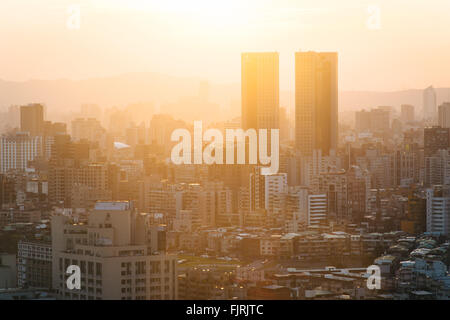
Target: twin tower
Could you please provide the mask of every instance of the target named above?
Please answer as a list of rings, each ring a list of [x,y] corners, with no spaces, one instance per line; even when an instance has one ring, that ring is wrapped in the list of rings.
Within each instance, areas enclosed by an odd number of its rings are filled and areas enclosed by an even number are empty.
[[[338,138],[338,54],[334,52],[295,52],[295,147],[304,156],[310,156],[314,150],[320,149],[323,155],[329,154],[330,150],[336,150]],[[257,129],[279,129],[279,52],[253,52],[241,54],[241,72],[242,126],[244,130],[252,128]]]

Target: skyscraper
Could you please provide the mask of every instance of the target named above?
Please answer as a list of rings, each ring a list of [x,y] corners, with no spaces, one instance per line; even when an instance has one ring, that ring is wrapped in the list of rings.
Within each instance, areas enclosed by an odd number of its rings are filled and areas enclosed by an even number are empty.
[[[424,128],[424,155],[425,157],[434,155],[437,151],[442,149],[446,149],[450,147],[450,128],[444,128],[437,126],[430,127]]]
[[[401,105],[401,118],[403,122],[410,122],[414,121],[414,106],[412,105],[405,104]]]
[[[242,128],[245,130],[251,128],[256,129],[267,128],[265,129],[279,128],[279,54],[276,52],[260,52],[256,53],[242,53],[241,60],[241,82],[242,114]]]
[[[438,109],[438,125],[441,127],[446,128],[450,128],[450,102],[445,102],[439,106]]]
[[[295,52],[295,67],[296,127],[295,131],[296,147],[304,156],[311,156],[313,149],[320,149],[324,155],[328,155],[331,149],[336,149],[338,138],[338,58],[337,52]]]
[[[429,121],[434,121],[436,117],[436,108],[437,104],[436,99],[436,94],[435,89],[432,87],[434,86],[430,86],[424,90],[423,95],[423,119]]]
[[[21,131],[25,132],[29,132],[31,136],[42,135],[44,130],[44,109],[43,105],[39,104],[31,104],[20,107],[20,113]]]

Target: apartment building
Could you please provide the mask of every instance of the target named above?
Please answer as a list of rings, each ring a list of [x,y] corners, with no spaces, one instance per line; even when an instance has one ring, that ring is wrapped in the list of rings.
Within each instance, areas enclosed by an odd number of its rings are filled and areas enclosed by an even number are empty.
[[[51,243],[46,242],[28,241],[19,241],[18,245],[17,262],[17,283],[19,287],[24,288],[32,287],[37,288],[51,288],[52,284],[52,248]]]
[[[0,137],[0,173],[5,173],[11,170],[20,170],[22,171],[28,168],[28,163],[42,154],[42,137],[38,136],[32,136],[28,133],[17,133],[15,134],[5,135]]]
[[[438,233],[447,237],[450,233],[450,192],[448,188],[444,186],[435,186],[431,189],[427,189],[426,196],[427,201],[426,208],[426,216],[427,232],[433,232]]]
[[[316,195],[308,195],[308,225],[313,225],[322,223],[327,220],[328,212],[328,203],[326,194],[320,194]]]
[[[72,222],[69,217],[62,215],[52,217],[53,265],[53,287],[60,299],[119,300],[171,300],[177,298],[177,263],[176,256],[165,253],[165,232],[163,226],[156,226],[151,223],[151,215],[138,213],[132,201],[105,201],[97,203],[86,224]],[[81,288],[70,290],[66,285],[67,276],[66,271],[70,265],[79,266],[81,273]]]

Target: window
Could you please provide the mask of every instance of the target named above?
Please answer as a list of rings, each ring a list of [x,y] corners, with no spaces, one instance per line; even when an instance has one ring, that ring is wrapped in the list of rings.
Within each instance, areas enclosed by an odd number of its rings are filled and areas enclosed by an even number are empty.
[[[93,275],[94,271],[94,263],[92,262],[88,262],[88,273],[89,275]]]
[[[160,273],[161,269],[161,264],[158,260],[157,262],[151,262],[151,272],[152,274],[159,273]]]
[[[96,275],[98,276],[102,276],[102,264],[100,263],[96,263]]]
[[[140,261],[142,262],[136,262],[135,264],[136,274],[145,274],[146,270],[145,271],[146,267],[146,262],[144,261]]]

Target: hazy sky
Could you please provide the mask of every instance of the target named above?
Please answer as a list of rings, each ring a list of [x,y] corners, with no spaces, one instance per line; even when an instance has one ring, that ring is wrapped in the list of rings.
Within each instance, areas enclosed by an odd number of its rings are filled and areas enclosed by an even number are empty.
[[[259,0],[59,0],[0,0],[0,79],[21,81],[31,79],[79,79],[140,71],[150,71],[184,77],[197,76],[221,83],[240,82],[240,53],[244,51],[280,51],[280,80],[282,88],[293,88],[294,52],[299,50],[334,51],[339,52],[340,90],[393,90],[425,87],[431,84],[437,87],[450,86],[450,0],[381,0],[377,1],[355,0],[279,0],[273,1]],[[80,29],[70,29],[67,24],[74,26],[69,5],[80,5]],[[377,28],[377,6],[380,10],[379,30]]]

